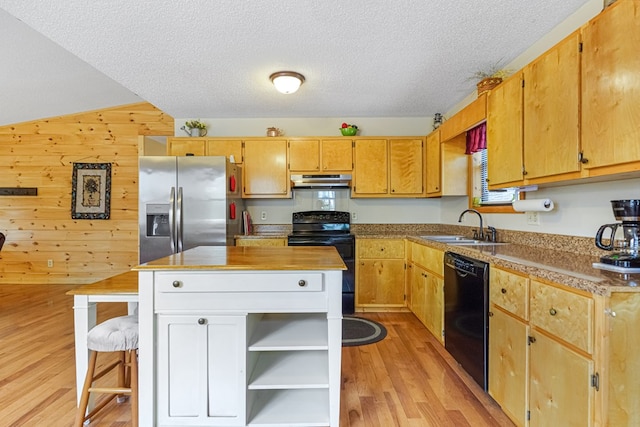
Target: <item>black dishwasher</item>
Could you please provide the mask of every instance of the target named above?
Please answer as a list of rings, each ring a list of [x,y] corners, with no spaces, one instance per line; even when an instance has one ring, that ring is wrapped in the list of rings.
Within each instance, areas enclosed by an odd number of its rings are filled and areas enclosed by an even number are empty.
[[[488,379],[488,319],[489,295],[488,291],[489,277],[489,264],[451,252],[445,252],[444,259],[444,301],[445,307],[444,320],[445,348],[483,389],[487,391]]]

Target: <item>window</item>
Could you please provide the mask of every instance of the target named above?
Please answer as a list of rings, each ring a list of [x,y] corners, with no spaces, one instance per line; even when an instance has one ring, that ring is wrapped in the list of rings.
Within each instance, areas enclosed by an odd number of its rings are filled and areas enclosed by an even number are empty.
[[[519,195],[516,187],[507,188],[498,190],[489,190],[488,185],[486,181],[487,177],[487,150],[483,149],[472,154],[473,188],[473,196],[472,203],[474,207],[482,206],[511,205],[512,201],[517,199]]]

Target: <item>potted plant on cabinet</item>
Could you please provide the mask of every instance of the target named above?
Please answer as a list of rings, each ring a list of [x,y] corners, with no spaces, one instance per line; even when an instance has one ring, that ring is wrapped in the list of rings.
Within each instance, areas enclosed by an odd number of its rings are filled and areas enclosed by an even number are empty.
[[[496,87],[506,78],[512,73],[508,70],[504,69],[498,64],[494,64],[487,69],[475,71],[469,79],[470,80],[476,81],[477,93],[478,97]]]
[[[206,125],[198,119],[199,120],[190,120],[184,123],[186,124],[180,128],[185,131],[189,136],[195,137],[199,137],[206,136],[207,132]]]

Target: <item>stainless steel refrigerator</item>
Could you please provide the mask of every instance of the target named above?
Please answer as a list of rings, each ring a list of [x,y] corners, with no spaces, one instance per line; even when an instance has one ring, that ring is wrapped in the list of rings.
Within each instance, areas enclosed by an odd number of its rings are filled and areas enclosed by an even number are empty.
[[[242,213],[244,205],[241,195],[240,170],[238,166],[229,162],[225,156],[144,156],[139,158],[139,262],[143,263],[199,246],[234,246],[234,235],[242,234]]]

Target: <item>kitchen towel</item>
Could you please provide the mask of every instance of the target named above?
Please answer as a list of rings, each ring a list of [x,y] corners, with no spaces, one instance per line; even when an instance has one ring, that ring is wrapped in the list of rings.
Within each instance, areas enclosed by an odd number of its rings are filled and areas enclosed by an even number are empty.
[[[518,200],[514,201],[512,205],[514,210],[517,212],[542,212],[551,211],[554,207],[554,202],[550,199],[526,199],[524,200]]]

